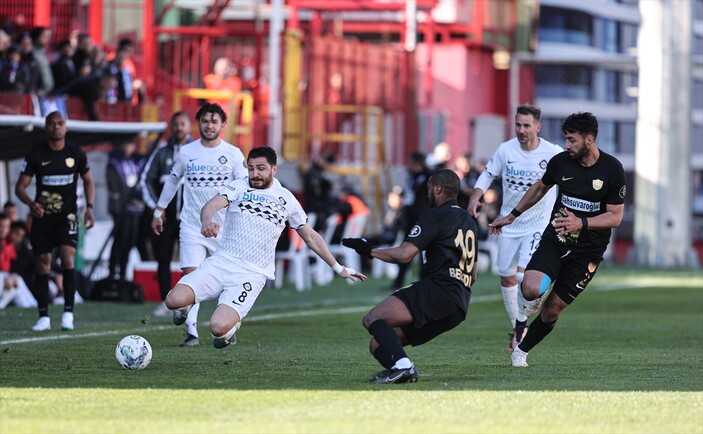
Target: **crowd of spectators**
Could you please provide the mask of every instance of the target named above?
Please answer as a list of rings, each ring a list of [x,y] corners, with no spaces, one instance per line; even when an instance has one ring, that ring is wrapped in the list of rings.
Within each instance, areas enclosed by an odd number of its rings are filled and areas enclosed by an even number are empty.
[[[109,103],[126,102],[137,104],[145,98],[145,91],[143,83],[137,76],[135,65],[132,59],[135,49],[135,43],[129,39],[121,39],[116,48],[108,51],[94,43],[88,34],[73,32],[68,40],[51,41],[51,31],[44,27],[35,27],[29,32],[24,32],[18,35],[10,35],[4,30],[0,29],[0,91],[37,95],[40,106],[65,111],[65,102],[60,98],[66,95],[79,97],[83,103],[86,116],[91,120],[100,120],[94,104],[100,100]]]

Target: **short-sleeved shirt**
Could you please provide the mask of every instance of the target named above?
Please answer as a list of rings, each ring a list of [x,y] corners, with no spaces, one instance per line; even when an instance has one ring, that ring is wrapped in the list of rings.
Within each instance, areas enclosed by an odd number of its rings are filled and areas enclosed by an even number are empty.
[[[39,145],[29,152],[25,159],[21,170],[21,174],[36,178],[36,190],[35,201],[41,204],[45,210],[45,215],[66,215],[77,212],[77,183],[79,175],[84,175],[89,169],[86,153],[77,145],[67,142],[61,150],[52,150],[47,143]]]
[[[501,144],[496,151],[477,180],[474,187],[487,191],[494,179],[498,177],[502,178],[503,199],[500,214],[507,215],[518,204],[527,190],[544,175],[549,161],[553,156],[563,152],[562,148],[542,138],[539,139],[539,144],[535,149],[528,151],[522,148],[517,137]],[[517,238],[543,231],[550,220],[550,213],[556,197],[556,189],[549,191],[541,200],[523,213],[519,219],[502,229],[501,236],[511,238]]]
[[[423,268],[423,275],[442,287],[455,290],[460,289],[459,293],[467,306],[472,282],[471,274],[476,262],[478,229],[474,218],[470,216],[466,210],[459,206],[456,200],[450,200],[439,206],[431,208],[422,213],[404,240],[413,244],[422,252]]]
[[[219,189],[233,180],[246,177],[247,171],[243,154],[238,148],[222,140],[219,145],[211,148],[203,145],[199,139],[182,147],[176,156],[170,176],[178,180],[183,180],[183,206],[180,213],[181,228],[188,228],[200,234],[200,212],[203,205],[218,194]],[[217,223],[222,225],[224,218],[224,213],[218,213],[212,219]],[[158,206],[165,209],[169,204],[159,197]]]
[[[600,155],[595,164],[589,167],[584,167],[570,157],[569,152],[564,152],[557,155],[550,160],[545,174],[541,181],[548,186],[556,185],[560,188],[552,213],[553,219],[561,214],[560,210],[564,207],[579,217],[593,217],[606,212],[606,205],[623,205],[626,194],[625,174],[621,163],[614,157],[600,150]],[[610,241],[611,229],[588,229],[575,234],[563,235],[557,235],[552,222],[545,228],[544,237],[562,243],[572,248],[591,250],[605,249]]]
[[[222,231],[222,237],[215,255],[221,255],[247,269],[264,275],[269,279],[274,279],[275,267],[275,250],[277,242],[287,222],[297,231],[307,223],[307,215],[294,195],[274,178],[272,185],[264,190],[250,187],[248,178],[235,180],[219,190],[220,194],[230,201]]]

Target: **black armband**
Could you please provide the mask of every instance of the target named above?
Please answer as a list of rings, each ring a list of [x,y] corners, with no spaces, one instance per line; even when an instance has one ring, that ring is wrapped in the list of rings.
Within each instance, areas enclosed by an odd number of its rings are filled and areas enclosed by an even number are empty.
[[[583,217],[581,218],[582,226],[581,230],[586,230],[588,227],[588,222],[587,217]]]
[[[517,218],[518,217],[523,213],[515,208],[514,207],[510,214]]]

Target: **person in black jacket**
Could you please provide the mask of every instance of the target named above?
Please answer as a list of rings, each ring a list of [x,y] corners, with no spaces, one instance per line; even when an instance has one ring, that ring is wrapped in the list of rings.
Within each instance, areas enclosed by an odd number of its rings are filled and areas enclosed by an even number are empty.
[[[169,175],[177,154],[181,146],[193,141],[190,134],[191,124],[187,114],[180,111],[172,115],[170,123],[171,136],[166,142],[161,144],[154,150],[144,166],[140,180],[141,190],[144,202],[149,210],[148,215],[151,216],[161,193],[165,180]],[[182,202],[182,190],[178,190],[176,199],[170,202],[164,213],[164,229],[160,236],[153,235],[153,231],[149,231],[154,252],[158,264],[157,276],[162,302],[153,313],[156,316],[171,316],[170,312],[163,301],[171,288],[171,277],[170,264],[172,260],[175,246],[179,238],[179,224],[178,215]]]
[[[107,180],[109,196],[108,203],[108,210],[114,220],[113,241],[109,264],[110,275],[116,281],[124,281],[130,251],[136,244],[140,218],[144,208],[141,196],[138,191],[139,167],[135,157],[136,144],[132,141],[124,141],[119,144],[117,149],[112,152],[107,167]]]

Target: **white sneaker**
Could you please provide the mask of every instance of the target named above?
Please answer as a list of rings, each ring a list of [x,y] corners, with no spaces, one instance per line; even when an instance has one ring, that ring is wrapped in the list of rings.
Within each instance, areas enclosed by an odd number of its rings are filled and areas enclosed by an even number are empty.
[[[51,317],[46,316],[42,316],[32,328],[33,331],[47,331],[51,329],[50,318]]]
[[[527,361],[526,361],[528,353],[524,352],[518,347],[516,347],[511,354],[512,367],[528,367]]]
[[[530,301],[525,301],[525,314],[528,318],[540,310],[542,304],[545,298],[546,292],[534,300]]]
[[[72,312],[64,312],[62,315],[61,326],[61,330],[67,331],[71,331],[74,330],[74,326],[73,319],[74,321],[74,316]]]
[[[167,317],[172,315],[172,311],[168,309],[165,303],[166,302],[161,302],[155,309],[151,314],[155,317]]]

